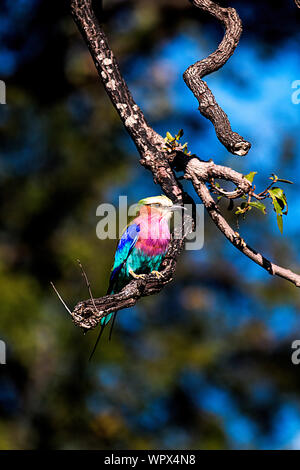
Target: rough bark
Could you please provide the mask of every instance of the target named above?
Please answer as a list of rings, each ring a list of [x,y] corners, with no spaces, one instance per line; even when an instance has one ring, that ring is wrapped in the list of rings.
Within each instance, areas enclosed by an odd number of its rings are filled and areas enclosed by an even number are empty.
[[[183,77],[187,85],[191,90],[199,103],[199,110],[202,115],[211,121],[214,126],[217,137],[227,150],[236,155],[243,156],[247,154],[252,145],[237,133],[232,131],[228,117],[221,107],[217,103],[213,94],[206,83],[202,78],[222,68],[234,52],[239,42],[242,31],[242,23],[235,9],[231,8],[223,8],[210,0],[190,0],[193,5],[212,15],[221,22],[225,29],[225,34],[217,49],[207,57],[190,66],[184,73]]]

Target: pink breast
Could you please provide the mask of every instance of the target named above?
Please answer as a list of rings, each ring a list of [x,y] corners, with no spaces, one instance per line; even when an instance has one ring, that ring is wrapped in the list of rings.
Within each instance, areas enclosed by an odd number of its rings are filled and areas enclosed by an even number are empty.
[[[164,254],[167,250],[170,239],[170,232],[169,228],[168,223],[165,219],[159,216],[145,216],[139,216],[135,221],[140,224],[140,229],[139,236],[138,240],[136,244],[136,248],[140,250],[145,254],[149,256],[155,256],[160,254]]]

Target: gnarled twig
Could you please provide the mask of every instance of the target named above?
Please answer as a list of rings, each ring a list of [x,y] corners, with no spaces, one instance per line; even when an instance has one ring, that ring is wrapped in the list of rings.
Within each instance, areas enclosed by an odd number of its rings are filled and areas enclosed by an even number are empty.
[[[164,153],[162,147],[164,140],[147,123],[141,110],[134,100],[121,73],[117,62],[112,51],[109,46],[106,36],[94,13],[92,5],[92,0],[71,0],[71,9],[72,15],[83,37],[87,44],[99,75],[110,99],[126,129],[129,133],[141,156],[141,164],[151,171],[152,171],[155,182],[161,185],[163,190],[174,202],[182,203],[182,192],[180,186],[176,180],[168,162],[164,157]]]
[[[199,110],[203,116],[210,120],[214,126],[218,138],[228,151],[236,155],[243,156],[247,154],[252,145],[237,133],[232,131],[228,117],[221,107],[217,103],[214,96],[206,83],[201,78],[216,71],[224,65],[232,55],[239,42],[242,31],[242,23],[235,9],[231,8],[223,8],[210,0],[191,0],[191,3],[204,11],[209,13],[219,20],[225,28],[225,34],[216,51],[200,61],[192,65],[184,72],[183,76],[186,83],[198,100],[199,104]]]

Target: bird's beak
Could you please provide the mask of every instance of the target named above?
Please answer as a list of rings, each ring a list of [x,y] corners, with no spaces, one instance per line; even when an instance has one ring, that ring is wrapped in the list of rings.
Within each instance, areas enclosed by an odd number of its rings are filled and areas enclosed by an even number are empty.
[[[169,210],[173,212],[174,211],[181,210],[185,210],[187,209],[183,206],[179,205],[174,205],[170,207]]]

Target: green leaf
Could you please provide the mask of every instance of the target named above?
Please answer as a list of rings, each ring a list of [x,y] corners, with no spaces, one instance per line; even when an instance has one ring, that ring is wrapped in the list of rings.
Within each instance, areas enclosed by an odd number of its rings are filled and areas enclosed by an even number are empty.
[[[277,215],[277,222],[279,229],[281,233],[282,235],[283,233],[283,222],[282,215]]]
[[[286,215],[288,210],[288,206],[287,202],[286,197],[282,189],[278,187],[274,187],[270,189],[269,188],[268,192],[272,200],[273,205],[277,215],[277,222],[280,232],[283,233],[283,222],[282,215],[284,214]],[[285,212],[282,211],[285,209]]]
[[[282,210],[275,195],[273,194],[272,190],[270,190],[268,191],[272,199],[272,202],[275,210],[277,214],[283,215],[282,214]]]
[[[274,187],[268,191],[271,191],[276,197],[277,198],[281,199],[284,194],[283,190],[281,188],[277,187]]]
[[[248,175],[244,175],[245,178],[251,183],[253,183],[254,176],[258,173],[254,171],[252,173],[251,171]]]
[[[167,131],[166,136],[169,141],[174,141],[175,139],[170,133],[169,131],[168,133]]]
[[[269,178],[274,181],[274,183],[278,181],[290,184],[295,184],[292,181],[280,178],[276,175],[273,173],[272,172],[272,176]]]
[[[249,204],[250,206],[255,208],[259,210],[264,214],[266,214],[266,207],[263,203],[259,202],[250,202]]]
[[[245,212],[240,208],[242,207],[237,207],[237,210],[235,212],[236,215],[242,214]]]
[[[250,207],[248,203],[244,202],[243,203],[242,201],[241,206],[237,207],[237,210],[235,212],[236,215],[242,214],[246,214],[244,213],[247,212],[247,210],[250,210]]]
[[[278,180],[277,181],[289,184],[294,184],[292,181],[284,179],[278,178]]]
[[[272,198],[272,199],[275,197],[282,211],[285,207],[287,207],[287,200],[285,195],[282,189],[278,187],[274,187],[268,191]]]
[[[176,137],[178,141],[179,140],[181,140],[179,139],[183,136],[184,132],[183,129],[180,129]]]

